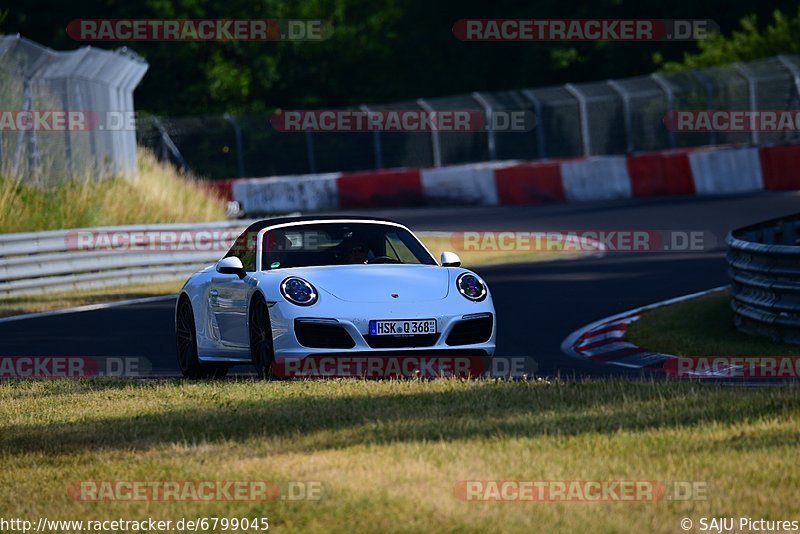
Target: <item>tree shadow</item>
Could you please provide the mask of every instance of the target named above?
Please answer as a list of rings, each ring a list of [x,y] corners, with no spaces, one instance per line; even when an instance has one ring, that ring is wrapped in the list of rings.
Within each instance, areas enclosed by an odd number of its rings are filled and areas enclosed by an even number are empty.
[[[494,437],[576,436],[587,433],[609,433],[751,422],[767,418],[796,417],[800,409],[800,398],[795,387],[775,388],[769,392],[680,383],[663,385],[610,382],[550,386],[506,383],[461,388],[456,386],[445,391],[351,396],[299,395],[274,399],[274,389],[264,388],[254,391],[261,397],[244,400],[220,399],[218,407],[194,409],[187,407],[160,412],[82,420],[77,422],[29,425],[5,425],[0,436],[0,452],[42,452],[56,455],[78,451],[115,450],[141,451],[173,443],[219,443],[230,440],[242,441],[254,438],[291,440],[293,451],[317,451],[358,445],[432,441],[450,441]],[[136,390],[136,384],[111,383],[106,387]],[[797,443],[797,437],[787,436],[787,443]]]

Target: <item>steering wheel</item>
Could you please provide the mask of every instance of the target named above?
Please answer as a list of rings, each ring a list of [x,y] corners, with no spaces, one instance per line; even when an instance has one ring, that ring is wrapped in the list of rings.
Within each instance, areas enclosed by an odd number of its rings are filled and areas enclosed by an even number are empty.
[[[366,261],[367,264],[373,264],[373,263],[377,264],[390,263],[394,264],[401,263],[400,261],[396,259],[389,256],[379,256],[371,258]]]

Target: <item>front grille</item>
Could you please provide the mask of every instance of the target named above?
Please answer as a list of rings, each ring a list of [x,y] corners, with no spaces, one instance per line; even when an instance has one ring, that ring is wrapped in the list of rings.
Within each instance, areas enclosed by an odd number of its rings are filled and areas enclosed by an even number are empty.
[[[365,335],[364,339],[371,348],[399,348],[422,347],[429,347],[434,345],[440,336],[438,334],[424,334],[405,336],[385,336]]]
[[[305,347],[314,348],[329,348],[348,349],[355,347],[355,342],[345,329],[336,324],[322,323],[299,320],[295,320],[295,334],[299,343]]]
[[[491,336],[493,327],[493,315],[488,315],[479,317],[466,319],[459,321],[452,329],[446,340],[446,344],[450,346],[465,345],[487,342]]]

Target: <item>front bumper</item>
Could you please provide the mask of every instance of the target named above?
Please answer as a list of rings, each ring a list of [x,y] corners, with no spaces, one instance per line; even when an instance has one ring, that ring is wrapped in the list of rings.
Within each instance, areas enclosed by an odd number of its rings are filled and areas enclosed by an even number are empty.
[[[496,314],[490,297],[481,302],[470,302],[457,295],[458,299],[449,298],[425,303],[351,303],[340,301],[335,305],[301,307],[285,302],[277,302],[270,309],[276,365],[285,367],[293,364],[289,361],[315,357],[318,361],[352,361],[356,365],[364,358],[382,362],[386,366],[399,362],[410,365],[406,360],[411,357],[426,365],[429,359],[438,359],[443,362],[460,363],[452,358],[488,358],[494,354],[496,345]],[[425,337],[400,339],[395,343],[369,336],[369,321],[374,320],[405,320],[410,319],[436,319],[438,338]],[[352,346],[304,346],[299,340],[295,329],[298,322],[334,325],[345,331],[352,340]],[[450,337],[455,327],[465,321],[486,316],[491,316],[491,333],[486,340],[478,343],[452,344],[456,337]]]

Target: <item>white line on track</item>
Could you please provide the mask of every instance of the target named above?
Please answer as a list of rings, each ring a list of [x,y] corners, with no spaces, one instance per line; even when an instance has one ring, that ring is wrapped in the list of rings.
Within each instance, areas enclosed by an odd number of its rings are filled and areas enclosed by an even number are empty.
[[[122,306],[140,304],[163,301],[177,298],[177,294],[168,295],[149,297],[102,303],[92,304],[68,308],[64,308],[55,310],[23,314],[0,318],[0,323],[5,323],[23,320],[76,313],[105,309]]]

